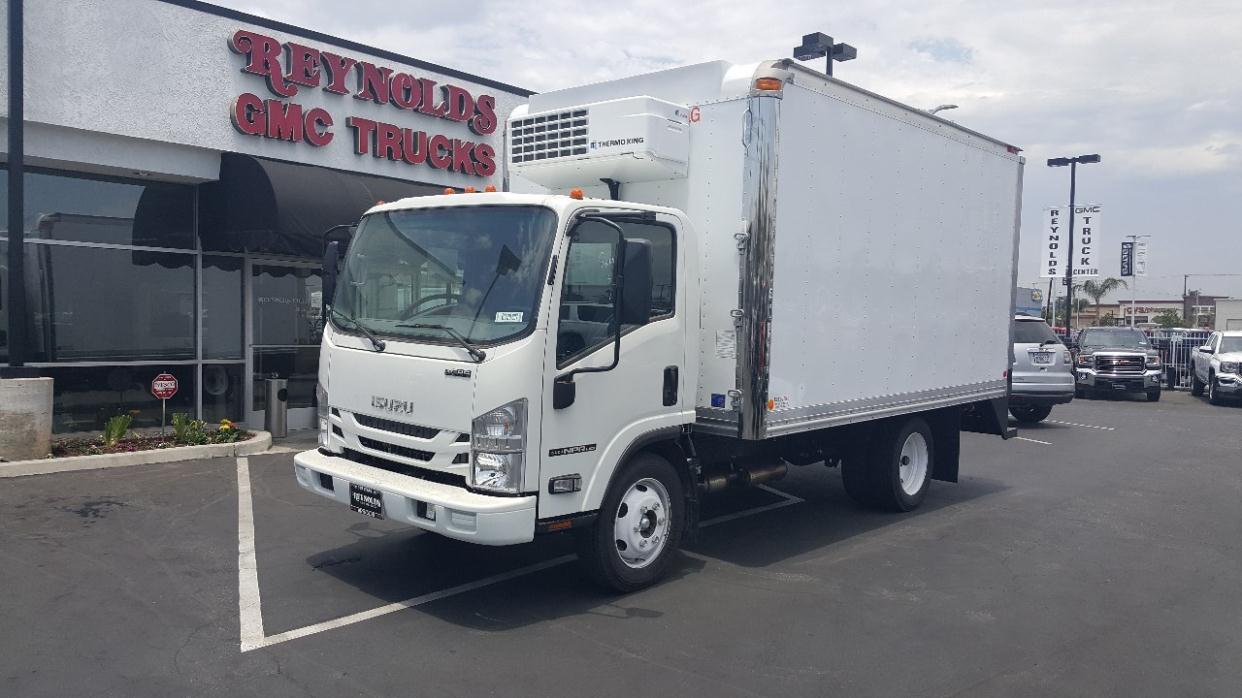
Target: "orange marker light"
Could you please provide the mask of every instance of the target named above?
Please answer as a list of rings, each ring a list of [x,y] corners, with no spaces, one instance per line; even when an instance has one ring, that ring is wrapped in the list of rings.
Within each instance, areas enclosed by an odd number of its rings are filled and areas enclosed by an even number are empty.
[[[455,189],[450,187],[446,187],[443,191],[443,194],[455,194],[456,190]]]
[[[773,399],[769,399],[767,405],[769,411],[770,411],[774,410],[775,406],[775,400]]]
[[[493,193],[497,191],[495,185],[487,185],[484,190],[484,191],[489,193]]]
[[[477,190],[472,186],[467,186],[463,189],[465,193],[476,193]]]
[[[569,194],[570,198],[578,200],[584,199],[584,191],[580,188],[572,188]]]
[[[780,78],[765,77],[755,79],[754,87],[755,89],[765,91],[780,91],[783,87],[783,82]]]

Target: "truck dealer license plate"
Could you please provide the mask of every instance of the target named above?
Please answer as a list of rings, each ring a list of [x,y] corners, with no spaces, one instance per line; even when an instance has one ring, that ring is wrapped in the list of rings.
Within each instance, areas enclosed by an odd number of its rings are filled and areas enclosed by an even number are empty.
[[[1032,355],[1033,363],[1037,365],[1051,365],[1053,361],[1053,352],[1033,352]]]
[[[384,519],[382,494],[377,490],[350,483],[350,508],[354,511],[376,519]]]

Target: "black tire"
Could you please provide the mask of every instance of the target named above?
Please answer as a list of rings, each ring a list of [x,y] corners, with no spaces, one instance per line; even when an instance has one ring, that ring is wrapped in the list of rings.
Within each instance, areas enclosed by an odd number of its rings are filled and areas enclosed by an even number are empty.
[[[1205,387],[1205,384],[1199,380],[1197,373],[1192,368],[1191,373],[1191,395],[1198,397],[1203,395]]]
[[[1011,406],[1010,411],[1018,422],[1023,423],[1037,423],[1042,421],[1050,415],[1052,406],[1048,405],[1027,405],[1023,406]]]
[[[1148,402],[1159,402],[1161,395],[1161,388],[1156,388],[1154,389],[1146,391],[1146,398]]]
[[[665,575],[679,548],[686,521],[683,483],[675,469],[666,460],[654,454],[643,451],[624,464],[614,478],[601,506],[599,517],[595,525],[580,532],[577,538],[579,562],[586,573],[597,584],[608,590],[624,593],[635,591],[652,585]],[[614,531],[614,525],[619,514],[628,515],[629,511],[621,512],[622,499],[632,487],[645,479],[655,480],[664,487],[668,497],[666,540],[656,557],[641,567],[632,567],[622,559]]]
[[[1088,397],[1088,393],[1086,389],[1080,386],[1075,386],[1075,399],[1083,399]]]
[[[908,512],[918,507],[926,496],[935,462],[935,448],[931,430],[926,421],[918,417],[903,420],[893,420],[882,425],[875,433],[867,450],[865,459],[855,459],[853,468],[843,469],[847,492],[857,502],[865,506],[889,511]],[[927,449],[925,466],[919,486],[913,493],[907,493],[902,485],[900,471],[902,463],[902,448],[914,433],[920,434]]]
[[[1221,405],[1223,402],[1218,389],[1218,384],[1216,376],[1213,374],[1209,373],[1208,379],[1207,390],[1208,400],[1211,405]]]

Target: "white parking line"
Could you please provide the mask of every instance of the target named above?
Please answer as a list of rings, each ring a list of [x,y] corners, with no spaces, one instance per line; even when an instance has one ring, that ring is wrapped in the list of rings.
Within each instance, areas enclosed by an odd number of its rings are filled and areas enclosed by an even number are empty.
[[[255,549],[251,483],[249,475],[248,458],[237,457],[238,509],[239,576],[238,580],[240,636],[241,651],[245,652],[262,645],[264,633]]]
[[[1114,427],[1101,426],[1068,422],[1053,420],[1045,420],[1046,422],[1060,425],[1080,427],[1108,431],[1115,431]]]
[[[243,653],[368,620],[454,596],[565,564],[576,559],[575,555],[566,555],[452,587],[381,606],[373,609],[286,631],[270,636],[264,634],[255,552],[253,508],[248,462],[246,458],[237,458],[238,484],[238,505],[240,649]],[[783,501],[709,519],[700,523],[700,527],[706,527],[800,503],[805,500],[764,485],[759,485],[760,489],[782,497]]]
[[[1018,436],[1020,437],[1013,437],[1017,440],[1025,441],[1045,445],[1054,445],[1050,442],[1034,439]]]

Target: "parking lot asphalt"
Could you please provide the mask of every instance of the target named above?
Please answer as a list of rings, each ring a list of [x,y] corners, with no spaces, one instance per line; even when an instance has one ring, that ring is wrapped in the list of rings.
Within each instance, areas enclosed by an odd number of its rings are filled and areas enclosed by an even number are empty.
[[[0,479],[0,695],[780,695],[1237,695],[1242,679],[1242,406],[1213,407],[1181,391],[1159,401],[1077,400],[1013,440],[964,434],[960,484],[935,483],[922,510],[902,516],[858,509],[845,495],[837,471],[808,465],[773,485],[713,502],[698,542],[688,547],[668,580],[640,593],[613,597],[590,587],[572,564],[570,542],[557,536],[506,549],[475,547],[362,517],[296,487],[289,454]],[[246,506],[253,512],[252,539],[246,534]],[[243,651],[246,623],[257,640]]]

